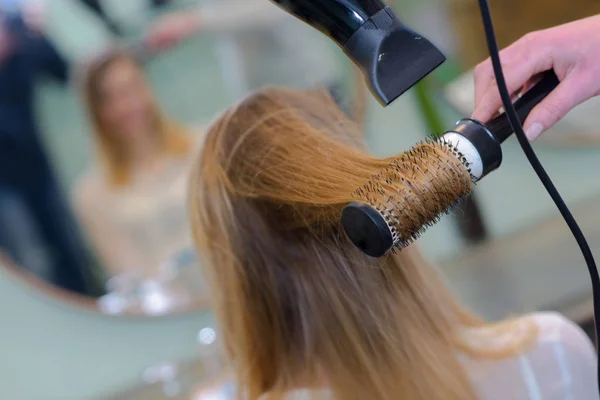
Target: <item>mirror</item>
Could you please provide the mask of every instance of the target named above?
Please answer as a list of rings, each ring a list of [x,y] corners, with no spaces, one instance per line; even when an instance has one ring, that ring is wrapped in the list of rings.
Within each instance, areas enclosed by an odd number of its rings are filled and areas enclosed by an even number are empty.
[[[74,0],[61,2],[38,0],[0,1],[2,42],[11,44],[0,48],[0,115],[11,115],[0,129],[0,232],[0,249],[30,284],[35,278],[63,291],[85,297],[100,312],[113,315],[165,315],[208,307],[209,292],[200,259],[194,248],[186,205],[188,174],[197,149],[201,147],[209,123],[221,110],[262,85],[281,84],[303,87],[325,85],[340,102],[346,97],[346,60],[327,38],[265,1],[224,2],[220,0]]]

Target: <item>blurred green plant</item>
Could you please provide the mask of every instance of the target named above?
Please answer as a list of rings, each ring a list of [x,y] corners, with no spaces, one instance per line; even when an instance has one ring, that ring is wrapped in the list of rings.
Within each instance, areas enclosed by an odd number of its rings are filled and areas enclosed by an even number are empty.
[[[444,119],[434,98],[432,95],[433,91],[433,84],[430,77],[424,79],[414,87],[414,92],[418,108],[422,116],[423,122],[425,123],[427,131],[430,132],[437,137],[444,132],[445,126]]]
[[[438,99],[437,95],[442,87],[448,84],[458,77],[463,72],[458,64],[452,60],[448,60],[429,76],[419,82],[414,88],[414,92],[418,108],[428,131],[437,137],[445,131],[447,127],[444,116],[440,109],[442,105]]]

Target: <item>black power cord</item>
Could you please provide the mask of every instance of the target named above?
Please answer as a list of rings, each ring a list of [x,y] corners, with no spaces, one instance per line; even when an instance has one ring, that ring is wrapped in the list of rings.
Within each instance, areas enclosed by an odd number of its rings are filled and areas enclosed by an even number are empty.
[[[497,42],[490,10],[488,0],[479,0],[479,4],[489,51],[496,79],[506,114],[526,157],[559,210],[579,246],[589,270],[592,286],[594,310],[594,320],[597,352],[599,351],[600,337],[598,326],[600,319],[600,279],[593,256],[586,239],[575,219],[540,162],[526,136],[511,100],[502,69]],[[600,358],[599,356],[598,379],[598,384],[600,392]]]

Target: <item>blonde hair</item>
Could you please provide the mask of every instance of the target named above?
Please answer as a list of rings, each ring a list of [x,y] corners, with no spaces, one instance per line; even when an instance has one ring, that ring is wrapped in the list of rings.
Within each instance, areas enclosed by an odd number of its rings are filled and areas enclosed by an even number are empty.
[[[110,183],[116,186],[126,185],[130,182],[131,176],[130,166],[127,159],[127,153],[116,136],[104,122],[101,117],[101,85],[111,67],[120,62],[128,62],[135,66],[143,76],[142,70],[135,58],[125,51],[118,49],[112,49],[96,59],[87,68],[84,83],[84,93],[85,99],[101,156],[108,168],[108,178]],[[186,133],[183,127],[167,118],[162,112],[157,100],[153,96],[152,101],[152,113],[157,141],[163,154],[179,157],[183,157],[188,154],[192,146],[192,140]]]
[[[244,398],[281,398],[289,391],[302,386],[317,388],[325,383],[337,399],[356,399],[467,400],[476,398],[469,379],[457,359],[457,352],[464,351],[473,356],[503,357],[519,353],[535,339],[535,326],[530,324],[525,334],[516,336],[499,349],[476,348],[463,339],[464,327],[488,327],[485,323],[462,307],[446,289],[439,277],[414,247],[380,260],[366,257],[348,241],[340,227],[341,208],[351,201],[354,190],[390,163],[391,159],[380,159],[364,154],[361,135],[324,92],[305,92],[273,88],[260,91],[224,113],[210,129],[203,151],[193,170],[190,191],[190,212],[196,241],[205,262],[213,290],[214,304],[226,348]],[[516,329],[513,322],[492,326],[493,333],[510,333]]]

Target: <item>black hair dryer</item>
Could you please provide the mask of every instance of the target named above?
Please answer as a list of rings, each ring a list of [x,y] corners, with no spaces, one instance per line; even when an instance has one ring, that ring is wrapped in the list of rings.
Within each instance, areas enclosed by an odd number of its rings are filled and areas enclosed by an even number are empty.
[[[337,43],[361,70],[373,95],[385,107],[443,63],[446,58],[431,42],[402,23],[396,15],[393,9],[380,0],[271,0],[276,5],[325,34]]]

